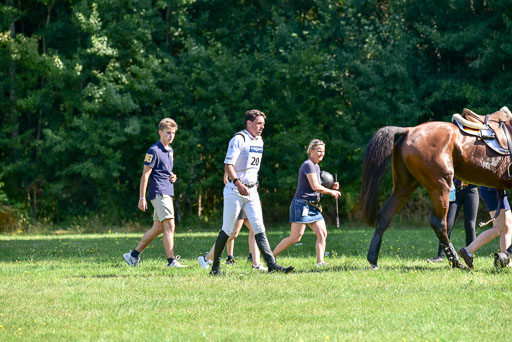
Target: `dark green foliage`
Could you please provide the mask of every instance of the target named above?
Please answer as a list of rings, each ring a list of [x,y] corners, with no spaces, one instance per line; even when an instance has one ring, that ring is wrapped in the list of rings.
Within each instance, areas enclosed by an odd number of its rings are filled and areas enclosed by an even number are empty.
[[[375,130],[385,125],[410,126],[429,120],[446,120],[465,106],[484,113],[497,110],[511,101],[510,71],[512,67],[511,8],[508,1],[312,1],[199,0],[195,1],[100,0],[96,1],[12,0],[0,4],[0,181],[6,204],[27,210],[33,218],[62,222],[76,216],[101,216],[119,222],[148,219],[135,208],[144,151],[158,139],[157,122],[165,116],[176,119],[180,127],[175,142],[179,218],[199,215],[205,221],[221,216],[223,160],[229,138],[243,127],[242,116],[247,109],[258,108],[268,115],[265,133],[265,156],[261,171],[261,194],[267,221],[287,222],[289,204],[296,188],[298,166],[306,159],[305,147],[312,138],[324,139],[328,153],[321,167],[338,176],[345,196],[339,201],[343,220],[354,213],[359,185],[361,160],[365,145]],[[327,217],[332,217],[333,206],[329,203]]]

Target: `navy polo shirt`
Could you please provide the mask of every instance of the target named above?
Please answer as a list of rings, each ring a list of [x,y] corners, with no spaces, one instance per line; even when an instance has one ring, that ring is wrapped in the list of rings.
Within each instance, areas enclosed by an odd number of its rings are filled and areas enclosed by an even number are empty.
[[[174,185],[171,183],[169,178],[173,168],[173,150],[171,146],[168,146],[169,150],[166,150],[162,143],[159,140],[149,148],[145,155],[144,164],[152,168],[152,171],[149,178],[149,192],[148,197],[151,202],[157,195],[167,195],[174,196]]]

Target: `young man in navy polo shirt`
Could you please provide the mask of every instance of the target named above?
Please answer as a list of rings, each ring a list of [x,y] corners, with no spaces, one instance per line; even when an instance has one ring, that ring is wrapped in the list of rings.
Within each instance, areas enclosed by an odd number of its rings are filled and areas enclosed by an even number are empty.
[[[163,242],[166,255],[168,262],[167,267],[188,267],[179,263],[179,257],[175,257],[174,248],[174,233],[175,227],[173,201],[174,193],[174,184],[178,177],[172,172],[173,166],[173,150],[170,144],[174,139],[178,127],[175,121],[169,118],[165,118],[159,122],[159,131],[160,139],[149,148],[145,156],[143,170],[140,183],[138,208],[145,212],[148,207],[146,197],[146,191],[149,182],[148,198],[154,207],[153,221],[153,227],[146,232],[137,246],[133,251],[124,254],[123,257],[129,266],[139,266],[141,252],[159,235],[163,232]]]

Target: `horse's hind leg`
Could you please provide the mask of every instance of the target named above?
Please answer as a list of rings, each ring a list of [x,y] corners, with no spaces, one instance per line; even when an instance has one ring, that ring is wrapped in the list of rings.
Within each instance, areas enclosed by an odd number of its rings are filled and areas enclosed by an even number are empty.
[[[446,178],[441,181],[436,189],[428,189],[433,207],[433,209],[430,224],[438,238],[443,248],[451,266],[454,268],[465,268],[465,266],[461,263],[454,247],[450,241],[447,232],[447,224],[446,220],[449,204],[449,186],[446,185],[451,183],[451,178]]]
[[[367,255],[367,259],[371,265],[373,269],[377,269],[378,258],[381,246],[382,240],[383,235],[385,231],[389,226],[391,221],[394,216],[404,204],[409,196],[414,190],[414,189],[407,194],[403,193],[398,194],[393,191],[393,192],[386,202],[383,208],[379,213],[376,228],[372,238],[369,250]]]
[[[383,234],[388,227],[392,219],[404,204],[417,187],[418,183],[407,169],[402,159],[399,148],[399,143],[394,148],[392,161],[393,171],[393,189],[392,193],[379,213],[378,216],[376,227],[367,256],[367,259],[371,265],[372,269],[378,269],[377,265]]]

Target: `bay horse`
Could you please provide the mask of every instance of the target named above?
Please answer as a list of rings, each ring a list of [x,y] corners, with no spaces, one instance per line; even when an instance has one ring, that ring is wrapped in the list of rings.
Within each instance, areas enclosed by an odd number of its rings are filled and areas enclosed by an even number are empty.
[[[512,189],[512,180],[507,174],[510,159],[491,150],[481,139],[463,132],[452,122],[427,122],[414,127],[403,127],[387,126],[376,131],[368,144],[363,161],[361,190],[360,194],[362,219],[368,224],[376,227],[367,256],[373,270],[378,268],[378,258],[383,234],[390,224],[392,219],[419,185],[423,186],[428,193],[432,204],[432,212],[430,224],[442,245],[452,268],[466,268],[460,261],[456,251],[448,238],[446,220],[449,203],[449,191],[454,177],[471,184],[480,185],[503,190]],[[378,194],[380,185],[385,174],[390,156],[392,161],[392,172],[393,188],[391,194],[380,211],[378,212]],[[489,115],[490,120],[505,122],[509,129],[512,116],[508,108],[504,107],[499,111]],[[395,144],[395,136],[399,136]]]

